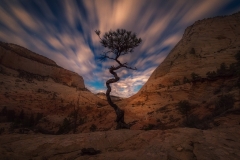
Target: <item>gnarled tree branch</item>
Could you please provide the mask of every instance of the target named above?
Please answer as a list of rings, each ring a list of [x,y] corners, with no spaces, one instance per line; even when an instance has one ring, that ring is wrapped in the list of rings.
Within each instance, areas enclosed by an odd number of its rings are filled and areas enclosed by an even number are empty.
[[[109,68],[109,72],[114,76],[114,78],[107,80],[106,85],[107,86],[106,97],[109,104],[115,111],[117,116],[116,120],[117,124],[117,129],[125,128],[129,128],[127,124],[124,121],[124,111],[119,108],[112,100],[110,96],[111,88],[110,84],[116,82],[120,79],[115,71],[123,67],[129,69],[136,70],[136,66],[135,68],[129,67],[127,63],[122,63],[117,59],[122,55],[124,55],[130,53],[128,52],[133,52],[133,48],[137,47],[141,42],[141,38],[138,39],[135,34],[130,31],[127,31],[123,29],[119,29],[115,31],[110,31],[104,34],[103,38],[100,37],[101,32],[98,30],[95,31],[96,35],[97,34],[101,41],[99,42],[103,45],[102,46],[109,49],[109,51],[104,52],[100,55],[99,59],[102,60],[110,59],[116,61],[118,65],[117,67],[112,66]],[[115,54],[115,58],[109,56],[108,53],[112,53]]]

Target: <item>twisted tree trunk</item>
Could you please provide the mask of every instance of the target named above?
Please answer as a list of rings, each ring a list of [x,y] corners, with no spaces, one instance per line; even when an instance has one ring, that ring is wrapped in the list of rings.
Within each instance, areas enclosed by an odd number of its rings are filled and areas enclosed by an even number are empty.
[[[115,67],[111,66],[113,67],[109,68],[109,72],[115,77],[113,79],[109,79],[106,83],[107,88],[106,95],[107,100],[110,106],[114,109],[117,116],[116,120],[114,121],[117,122],[117,126],[116,129],[129,129],[129,127],[124,121],[124,110],[122,110],[114,103],[112,101],[110,96],[111,88],[110,84],[119,81],[120,78],[117,76],[116,72],[113,71],[116,70],[122,67],[122,66]]]

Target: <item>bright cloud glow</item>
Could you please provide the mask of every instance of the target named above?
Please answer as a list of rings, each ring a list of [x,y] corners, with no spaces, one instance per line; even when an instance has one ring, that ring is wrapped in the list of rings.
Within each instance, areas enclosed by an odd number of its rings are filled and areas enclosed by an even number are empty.
[[[121,79],[118,83],[113,84],[113,89],[112,94],[117,96],[128,97],[136,93],[147,80],[156,67],[161,63],[173,47],[181,38],[186,27],[200,19],[221,15],[230,14],[240,10],[240,0],[234,0],[169,0],[167,1],[161,0],[63,0],[59,1],[41,0],[0,0],[0,40],[6,42],[18,44],[55,61],[58,65],[75,72],[83,76],[86,85],[92,92],[106,92],[105,82],[113,76],[108,72],[108,68],[112,65],[118,65],[112,61],[101,62],[97,61],[97,57],[105,49],[100,46],[99,40],[94,31],[98,29],[104,32],[121,28],[135,32],[143,41],[141,45],[132,53],[120,58],[123,63],[126,62],[133,67],[138,67],[137,71],[122,69],[117,72]]]

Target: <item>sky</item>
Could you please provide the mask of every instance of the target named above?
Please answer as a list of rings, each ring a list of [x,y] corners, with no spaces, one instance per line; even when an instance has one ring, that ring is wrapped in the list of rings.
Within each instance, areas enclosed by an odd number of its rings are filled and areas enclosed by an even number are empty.
[[[132,67],[136,67],[138,70],[129,70],[125,68],[119,69],[117,72],[120,78],[119,82],[112,84],[112,95],[123,97],[128,97],[136,93],[144,84],[148,79],[153,71],[157,68],[172,49],[182,37],[185,29],[196,21],[201,19],[224,15],[228,15],[240,11],[240,0],[0,0],[0,41],[17,44],[29,49],[37,53],[53,60],[60,66],[77,73],[83,77],[86,87],[94,93],[105,92],[106,88],[105,82],[113,76],[109,73],[108,68],[116,63],[112,60],[102,62],[98,60],[99,55],[105,50],[99,42],[100,40],[94,31],[99,30],[103,33],[118,29],[125,29],[136,33],[137,37],[142,39],[142,43],[131,53],[122,56],[120,60],[123,63],[127,62]]]

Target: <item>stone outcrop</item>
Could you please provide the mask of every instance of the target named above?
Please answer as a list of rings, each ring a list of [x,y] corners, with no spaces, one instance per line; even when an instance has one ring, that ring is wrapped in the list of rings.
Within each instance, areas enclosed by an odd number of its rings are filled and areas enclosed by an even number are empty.
[[[0,64],[4,66],[15,70],[27,72],[31,74],[39,75],[45,77],[49,77],[56,81],[57,82],[66,84],[66,85],[84,89],[85,87],[83,78],[79,75],[71,71],[65,69],[59,66],[53,61],[47,58],[37,54],[29,50],[17,45],[0,42]]]
[[[127,160],[134,159],[145,160],[149,159],[154,160],[205,160],[212,159],[229,160],[227,159],[236,160],[240,159],[240,139],[239,135],[240,129],[239,121],[240,123],[239,115],[228,115],[217,120],[219,126],[209,130],[201,130],[193,128],[178,128],[166,130],[153,130],[149,131],[139,130],[120,130],[88,133],[61,135],[57,135],[27,134],[22,134],[0,135],[0,151],[2,159],[16,159],[20,160],[31,159],[43,159],[60,160],[69,159],[84,160],[97,159],[101,160],[106,159],[112,159]],[[93,148],[101,151],[99,154],[91,155],[82,154],[83,148]]]
[[[32,124],[33,128],[43,133],[62,133],[67,131],[61,130],[61,125],[63,125],[64,119],[67,119],[70,124],[71,122],[71,128],[67,132],[73,131],[76,132],[88,132],[94,118],[101,114],[100,108],[106,105],[108,103],[95,95],[85,88],[83,78],[79,75],[73,72],[67,70],[59,66],[53,61],[47,58],[32,52],[22,47],[17,45],[0,42],[0,122],[0,133],[3,128],[7,129],[4,125],[1,129],[1,124],[7,122],[9,123],[16,122],[15,129],[11,130],[14,132],[20,128],[24,127],[29,127],[29,124],[25,123],[25,122],[37,120]],[[104,114],[109,112],[106,108]],[[78,130],[77,127],[81,127]]]
[[[192,121],[197,121],[209,117],[214,117],[216,109],[216,104],[220,99],[222,95],[232,96],[235,100],[234,108],[239,108],[240,100],[239,89],[237,85],[239,82],[239,78],[237,74],[233,75],[231,69],[235,67],[237,62],[235,55],[240,53],[240,12],[229,16],[210,18],[198,21],[186,29],[181,40],[177,44],[170,52],[166,58],[154,71],[148,80],[140,90],[138,93],[120,103],[120,107],[124,107],[127,115],[125,117],[130,117],[130,121],[137,121],[133,127],[134,128],[139,128],[150,125],[159,128],[182,126],[185,120],[185,116],[180,113],[177,108],[180,101],[187,100],[192,107],[190,113]],[[222,74],[221,70],[227,73]]]
[[[240,12],[229,16],[225,16],[206,19],[195,22],[195,23],[187,28],[184,33],[182,39],[178,43],[172,50],[166,58],[155,70],[152,74],[147,82],[140,91],[151,91],[155,90],[160,87],[156,85],[162,84],[167,87],[173,85],[174,81],[178,80],[182,85],[183,77],[191,80],[191,73],[195,72],[197,74],[202,77],[206,77],[206,73],[209,71],[216,71],[220,67],[221,63],[225,63],[227,66],[232,63],[236,62],[234,55],[240,51]]]

